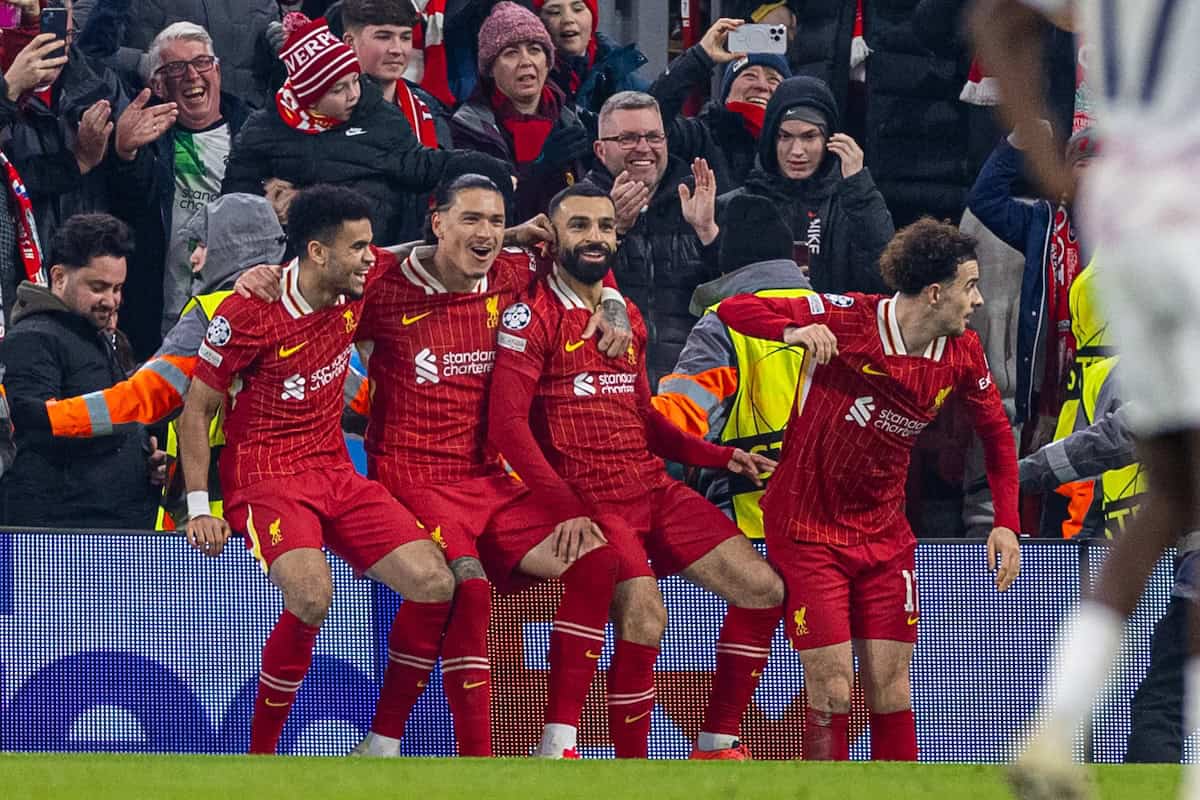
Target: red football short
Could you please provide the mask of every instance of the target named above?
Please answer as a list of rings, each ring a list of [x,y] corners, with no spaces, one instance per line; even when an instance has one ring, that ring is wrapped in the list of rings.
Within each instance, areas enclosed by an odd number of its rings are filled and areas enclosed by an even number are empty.
[[[463,557],[482,558],[480,538],[487,532],[496,532],[500,541],[486,548],[489,578],[495,572],[498,577],[514,570],[526,553],[546,537],[560,520],[552,512],[534,505],[530,491],[521,483],[505,474],[460,481],[451,485],[433,485],[394,487],[396,496],[420,518],[429,534],[442,548],[448,563]]]
[[[326,547],[347,562],[359,573],[364,573],[395,548],[427,537],[414,516],[381,485],[362,477],[348,465],[343,469],[314,469],[290,476],[262,481],[228,492],[225,502],[225,516],[232,528],[247,533],[247,546],[266,572],[281,554],[297,549]]]
[[[782,576],[786,590],[784,623],[791,646],[797,650],[807,650],[857,640],[886,640],[916,643],[919,608],[915,572],[915,542],[906,524],[886,539],[850,546],[797,541],[785,536],[766,535],[768,560]]]
[[[721,511],[699,494],[679,482],[672,481],[669,485],[651,490],[640,497],[618,505],[599,506],[595,518],[609,542],[621,556],[617,582],[637,577],[664,577],[679,573],[728,539],[743,535],[734,523]]]

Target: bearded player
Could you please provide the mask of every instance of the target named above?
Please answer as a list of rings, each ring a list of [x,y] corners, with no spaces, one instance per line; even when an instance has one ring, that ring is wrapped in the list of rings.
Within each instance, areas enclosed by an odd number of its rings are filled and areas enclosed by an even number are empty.
[[[537,261],[530,251],[504,247],[505,209],[502,193],[489,178],[468,174],[439,187],[430,219],[431,244],[400,250],[401,265],[373,286],[359,331],[360,339],[371,341],[368,372],[373,395],[365,440],[370,474],[417,514],[441,545],[457,581],[454,606],[441,650],[443,682],[454,717],[460,755],[490,756],[490,673],[486,642],[491,592],[476,543],[484,535],[504,541],[506,552],[517,554],[516,569],[526,578],[559,578],[564,590],[551,634],[549,696],[543,738],[535,754],[550,758],[574,757],[579,718],[596,666],[616,574],[617,555],[585,514],[564,517],[538,503],[525,485],[509,476],[486,444],[484,422],[502,310],[527,290],[536,275]],[[359,751],[374,755],[397,755],[404,723],[439,652],[433,648],[421,653],[406,651],[384,683],[384,700]],[[623,356],[626,340],[608,346]],[[615,302],[623,319],[623,302]]]
[[[974,241],[952,226],[925,218],[898,232],[880,257],[883,276],[898,292],[895,296],[831,295],[786,299],[742,295],[723,301],[717,311],[722,322],[743,334],[805,348],[802,376],[782,448],[781,462],[762,500],[768,555],[788,585],[784,621],[792,647],[800,652],[808,698],[804,737],[806,759],[845,760],[849,755],[848,724],[854,675],[853,654],[859,655],[870,718],[872,756],[881,760],[916,760],[917,750],[909,674],[919,615],[914,559],[916,542],[905,516],[905,486],[910,454],[917,437],[953,395],[964,404],[982,441],[995,508],[995,526],[988,540],[988,557],[1000,591],[1007,589],[1019,571],[1017,475],[1013,437],[976,334],[966,328],[968,317],[982,302]]]
[[[503,317],[489,416],[489,439],[530,485],[541,506],[557,510],[560,518],[591,518],[622,556],[613,612],[618,638],[608,681],[609,726],[618,757],[646,757],[651,711],[655,700],[653,669],[667,616],[655,578],[678,573],[730,602],[717,646],[717,669],[694,758],[746,759],[749,751],[739,740],[739,724],[765,666],[784,595],[781,580],[722,511],[667,475],[662,458],[697,466],[728,469],[762,485],[758,475],[776,466],[770,459],[712,443],[683,432],[652,408],[645,366],[646,329],[636,307],[628,306],[635,337],[625,359],[608,359],[583,334],[602,297],[603,283],[617,248],[614,205],[606,193],[585,183],[564,189],[549,205],[557,243],[555,267],[528,300],[509,307]],[[515,562],[511,554],[484,552],[488,566]]]
[[[437,644],[450,609],[454,581],[439,551],[415,518],[379,484],[358,476],[350,462],[340,428],[343,383],[363,305],[364,289],[395,261],[385,253],[378,263],[371,242],[370,206],[357,194],[345,188],[318,185],[300,192],[291,205],[288,232],[292,249],[301,254],[281,271],[281,302],[270,304],[233,295],[222,302],[210,323],[180,421],[180,445],[190,519],[186,530],[190,542],[207,555],[219,554],[233,527],[246,532],[248,547],[284,597],[284,609],[264,647],[250,736],[250,753],[275,753],[284,723],[311,661],[315,638],[331,604],[332,582],[323,546],[345,559],[354,569],[388,585],[406,598],[392,625],[393,648],[421,650]],[[219,463],[227,521],[210,516],[207,491],[210,464],[209,425],[228,397],[225,447]]]
[[[1090,50],[1089,82],[1095,89],[1097,126],[1106,143],[1106,157],[1084,182],[1079,205],[1082,228],[1102,257],[1093,269],[1121,360],[1131,425],[1138,440],[1138,457],[1149,477],[1148,497],[1104,562],[1095,593],[1082,602],[1071,630],[1060,642],[1054,670],[1038,717],[1044,724],[1012,770],[1013,785],[1023,798],[1076,797],[1087,795],[1086,773],[1073,763],[1071,751],[1076,732],[1087,716],[1120,648],[1124,622],[1133,611],[1159,556],[1183,534],[1200,529],[1200,385],[1196,381],[1197,306],[1200,302],[1200,273],[1196,267],[1198,209],[1194,166],[1200,165],[1200,109],[1195,102],[1197,83],[1194,43],[1200,34],[1200,1],[1144,2],[1140,0],[992,0],[974,3],[972,22],[980,52],[1001,82],[1006,120],[1011,126],[1047,116],[1041,90],[1043,12],[1065,28],[1075,19]],[[1200,715],[1200,639],[1193,619],[1189,662],[1185,670],[1186,718],[1191,726]],[[1052,147],[1030,153],[1041,181],[1051,190],[1063,185],[1069,173]],[[1200,798],[1200,768],[1189,764],[1181,784],[1181,797]]]

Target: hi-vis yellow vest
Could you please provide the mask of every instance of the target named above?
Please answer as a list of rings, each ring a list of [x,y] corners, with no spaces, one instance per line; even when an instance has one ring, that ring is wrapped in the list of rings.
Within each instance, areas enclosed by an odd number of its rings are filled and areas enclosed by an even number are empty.
[[[1139,462],[1120,469],[1106,472],[1099,479],[1103,495],[1103,512],[1105,536],[1110,539],[1122,533],[1125,527],[1138,511],[1143,494],[1148,490],[1146,478]],[[1082,399],[1082,406],[1089,425],[1096,421],[1098,400],[1101,390],[1118,361],[1118,357],[1110,357],[1091,365],[1084,370],[1084,391]]]
[[[1095,263],[1095,257],[1077,277],[1069,290],[1069,301],[1072,329],[1076,343],[1075,360],[1068,374],[1064,402],[1059,416],[1054,439],[1059,440],[1085,425],[1079,424],[1078,415],[1081,399],[1085,392],[1084,371],[1089,366],[1114,355],[1116,350],[1111,345],[1106,321],[1099,306],[1094,279],[1097,270],[1092,268]]]
[[[726,327],[735,356],[738,373],[738,387],[719,437],[719,443],[778,459],[786,426],[792,410],[803,371],[805,351],[798,347],[790,347],[777,341],[748,337]],[[748,538],[763,539],[763,519],[759,501],[765,489],[758,489],[745,476],[729,475],[733,520]],[[792,289],[758,290],[756,297],[793,298],[815,294],[812,290]],[[717,304],[707,310],[714,314]]]
[[[223,424],[225,409],[223,405],[212,421],[209,436],[212,453],[209,474],[210,510],[214,517],[223,518],[223,503],[218,471],[219,452],[225,443]],[[171,492],[176,485],[182,485],[182,477],[169,481],[164,488],[156,522],[156,530],[176,529],[186,516],[186,506],[182,496],[177,496]],[[191,298],[182,311],[180,317],[185,317],[199,304],[207,319],[211,320],[221,302],[233,292],[229,290],[223,290]],[[165,450],[172,473],[178,470],[178,453],[179,443],[176,419],[169,424]]]

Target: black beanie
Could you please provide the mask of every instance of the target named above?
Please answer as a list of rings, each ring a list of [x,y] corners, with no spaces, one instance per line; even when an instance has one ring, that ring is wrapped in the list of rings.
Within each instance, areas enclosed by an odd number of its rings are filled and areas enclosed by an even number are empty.
[[[828,85],[824,81],[808,76],[795,76],[781,82],[769,101],[765,111],[762,132],[758,143],[759,159],[765,171],[775,174],[779,172],[776,152],[776,141],[779,129],[788,110],[798,106],[805,106],[817,110],[828,123],[830,133],[840,130],[840,117],[835,97]]]
[[[722,213],[720,221],[721,239],[719,250],[719,268],[722,273],[728,273],[750,264],[772,260],[793,258],[793,235],[774,202],[763,196],[751,194],[736,194],[729,201]]]

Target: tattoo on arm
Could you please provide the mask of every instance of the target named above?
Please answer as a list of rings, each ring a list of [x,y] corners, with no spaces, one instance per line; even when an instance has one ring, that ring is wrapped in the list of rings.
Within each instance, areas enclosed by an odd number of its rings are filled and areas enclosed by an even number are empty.
[[[619,301],[614,299],[605,299],[601,304],[604,320],[613,327],[625,330],[631,330],[631,326],[625,305]]]

